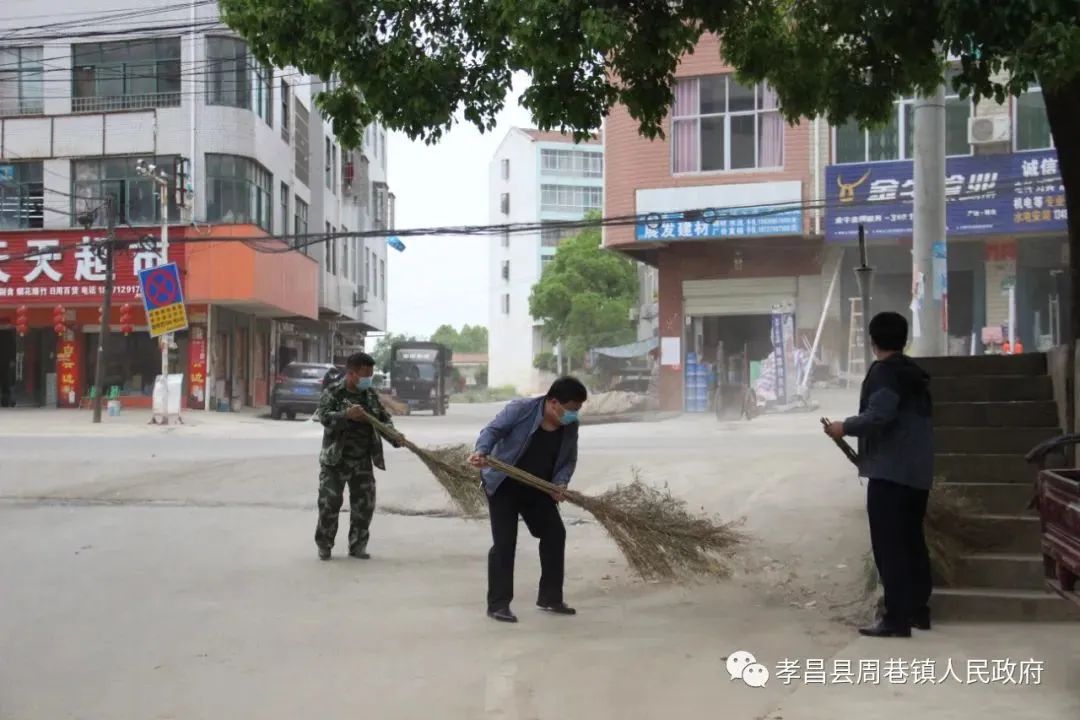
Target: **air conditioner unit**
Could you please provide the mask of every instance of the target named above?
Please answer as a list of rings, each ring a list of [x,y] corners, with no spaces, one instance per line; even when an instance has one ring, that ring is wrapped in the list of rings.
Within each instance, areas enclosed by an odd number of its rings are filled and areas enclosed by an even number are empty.
[[[968,139],[970,144],[979,145],[1006,142],[1010,139],[1010,118],[1006,116],[991,116],[989,117],[975,117],[969,118],[968,131]]]

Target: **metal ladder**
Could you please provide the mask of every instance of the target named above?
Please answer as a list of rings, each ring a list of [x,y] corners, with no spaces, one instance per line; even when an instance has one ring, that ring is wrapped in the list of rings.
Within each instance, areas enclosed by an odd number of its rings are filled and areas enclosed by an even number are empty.
[[[861,383],[866,371],[864,348],[864,332],[863,311],[860,297],[853,297],[849,299],[850,305],[849,348],[846,382],[848,387]]]

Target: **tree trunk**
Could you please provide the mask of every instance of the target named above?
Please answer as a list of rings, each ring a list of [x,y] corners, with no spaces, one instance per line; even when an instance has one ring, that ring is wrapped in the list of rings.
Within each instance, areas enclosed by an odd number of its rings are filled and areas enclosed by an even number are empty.
[[[1060,172],[1065,190],[1068,219],[1069,274],[1069,325],[1066,340],[1068,351],[1067,378],[1069,382],[1069,390],[1067,396],[1067,433],[1075,430],[1075,417],[1073,384],[1075,380],[1075,358],[1077,342],[1080,337],[1080,134],[1076,131],[1080,123],[1080,75],[1066,84],[1054,89],[1043,87],[1043,95],[1052,135],[1058,156]]]

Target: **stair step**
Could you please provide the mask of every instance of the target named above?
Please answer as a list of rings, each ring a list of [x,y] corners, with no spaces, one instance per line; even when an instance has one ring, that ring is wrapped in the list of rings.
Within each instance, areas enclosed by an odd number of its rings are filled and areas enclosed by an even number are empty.
[[[1058,409],[1054,401],[1016,401],[1014,402],[957,402],[937,403],[933,410],[935,428],[952,427],[1043,427],[1057,430],[1059,426]]]
[[[1037,512],[1029,506],[1034,492],[1033,483],[1005,483],[983,482],[957,483],[947,482],[942,484],[968,500],[982,513],[1013,515],[1033,515]]]
[[[934,434],[935,449],[944,453],[974,454],[989,453],[1024,455],[1037,445],[1060,434],[1055,428],[1010,427],[935,427]]]
[[[938,478],[947,482],[962,483],[966,482],[985,483],[1017,483],[1031,485],[1034,481],[1036,471],[1034,466],[1025,462],[1022,454],[1007,455],[990,453],[983,454],[944,453],[938,452],[935,456],[935,474]]]
[[[951,588],[936,588],[931,598],[931,608],[935,620],[971,622],[1064,622],[1080,620],[1080,606],[1048,590],[1009,590],[963,587]]]
[[[1036,515],[1006,514],[987,514],[972,515],[967,520],[981,536],[991,538],[990,545],[986,550],[1002,553],[1034,554],[1042,552],[1040,518]]]
[[[1053,391],[1051,379],[1047,376],[1002,375],[991,376],[932,377],[931,390],[935,402],[1001,402],[1024,401],[1053,401]]]
[[[1019,355],[947,356],[939,357],[915,358],[915,362],[933,377],[953,377],[977,375],[985,376],[992,375],[1045,375],[1047,371],[1047,359],[1045,353],[1027,353]]]
[[[954,579],[956,586],[997,589],[1030,590],[1044,590],[1046,582],[1042,556],[1038,554],[1016,553],[977,553],[964,556],[956,564]]]

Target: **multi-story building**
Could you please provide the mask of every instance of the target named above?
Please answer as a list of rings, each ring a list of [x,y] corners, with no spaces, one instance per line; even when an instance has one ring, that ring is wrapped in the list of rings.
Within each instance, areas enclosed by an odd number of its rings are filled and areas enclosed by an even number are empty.
[[[852,122],[833,130],[820,118],[788,126],[778,113],[776,95],[765,85],[750,87],[740,84],[723,61],[716,38],[707,37],[680,64],[665,140],[644,140],[625,108],[615,107],[605,127],[605,216],[642,215],[635,227],[606,227],[603,243],[659,269],[658,318],[661,341],[660,404],[667,409],[703,409],[692,369],[696,364],[724,362],[717,372],[729,380],[772,353],[776,315],[790,318],[794,348],[810,349],[820,323],[824,331],[815,362],[839,372],[847,367],[852,301],[859,295],[854,273],[858,224],[865,226],[875,273],[871,312],[888,309],[909,313],[912,302],[912,206],[913,98],[898,98],[895,119],[885,128],[865,131]],[[925,287],[945,294],[952,351],[982,351],[984,327],[999,336],[1012,308],[1018,338],[1029,349],[1054,343],[1065,323],[1067,288],[1064,196],[1039,91],[1035,89],[1002,105],[986,101],[975,106],[950,92],[947,99],[947,154],[948,238],[937,249],[942,255]],[[788,387],[804,380],[806,369],[787,367]],[[834,274],[839,278],[833,296],[827,294]]]
[[[489,174],[489,216],[491,224],[544,223],[582,219],[588,212],[601,210],[603,190],[603,149],[598,137],[576,144],[569,135],[528,129],[512,128],[500,144],[491,160]],[[538,355],[556,350],[542,332],[542,322],[531,317],[529,309],[529,297],[545,266],[552,259],[561,239],[577,231],[552,226],[537,233],[503,233],[492,240],[490,258],[489,384],[493,386],[513,385],[520,392],[530,393],[544,389],[553,376],[550,371],[536,368],[533,363]]]
[[[363,149],[343,158],[335,142],[329,158],[322,153],[328,128],[311,102],[318,85],[294,70],[266,68],[252,57],[245,43],[217,21],[217,5],[144,2],[142,14],[62,1],[55,9],[73,18],[56,29],[23,30],[26,4],[0,10],[0,23],[11,30],[0,43],[0,373],[20,403],[77,406],[86,398],[95,367],[105,266],[86,241],[106,236],[106,201],[115,207],[117,237],[140,242],[117,253],[113,313],[106,320],[115,334],[105,367],[106,387],[117,387],[125,405],[146,405],[160,362],[159,343],[148,335],[136,274],[165,260],[179,264],[191,327],[175,335],[169,370],[185,374],[185,402],[194,409],[266,404],[276,371],[291,359],[328,360],[334,344],[348,346],[364,330],[385,328],[385,242],[330,239],[338,254],[327,256],[321,234],[327,226],[339,232],[375,228],[380,221],[369,211],[371,199],[389,197],[385,185],[385,131],[373,127]],[[160,249],[161,212],[156,184],[137,169],[139,161],[151,162],[168,175],[167,211],[170,245],[166,259]],[[120,335],[122,306],[136,320],[130,334]],[[177,193],[175,168],[182,170],[188,192]],[[27,332],[21,337],[14,331],[18,317],[26,318]],[[332,183],[325,183],[319,167],[329,161]],[[357,169],[372,157],[370,179]]]

